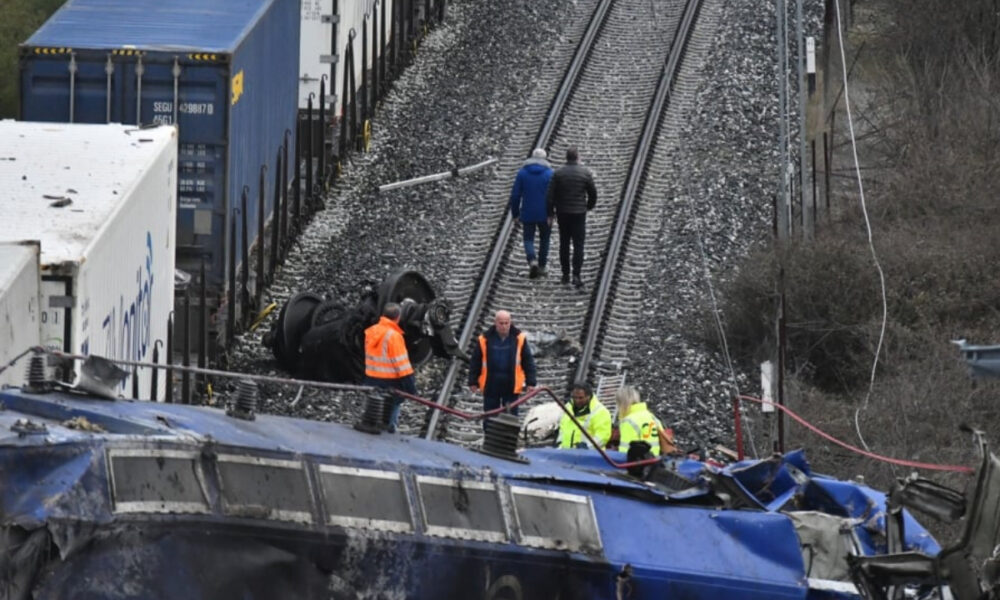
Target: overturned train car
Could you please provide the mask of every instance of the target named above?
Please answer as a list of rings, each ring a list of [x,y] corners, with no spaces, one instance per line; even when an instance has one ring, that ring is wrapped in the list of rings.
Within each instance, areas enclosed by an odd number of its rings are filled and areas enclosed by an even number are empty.
[[[369,434],[348,426],[253,413],[253,402],[241,397],[234,410],[136,401],[104,400],[34,382],[27,388],[0,391],[0,472],[5,483],[0,499],[1,588],[6,598],[181,597],[222,598],[348,598],[369,597],[518,599],[671,598],[859,598],[862,591],[850,578],[858,559],[867,559],[867,590],[889,582],[885,565],[887,517],[898,526],[890,537],[902,552],[934,562],[940,547],[910,515],[869,487],[813,474],[801,451],[721,468],[690,459],[665,458],[652,481],[642,481],[612,467],[593,451],[538,449],[491,456],[444,443],[393,435]],[[943,598],[943,572],[928,569],[924,581],[908,582],[907,597]]]

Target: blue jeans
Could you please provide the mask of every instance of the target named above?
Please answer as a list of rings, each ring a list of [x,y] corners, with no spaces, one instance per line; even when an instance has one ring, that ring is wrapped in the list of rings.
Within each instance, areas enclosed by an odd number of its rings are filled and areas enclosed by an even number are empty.
[[[550,243],[551,228],[547,222],[536,223],[528,222],[523,222],[523,241],[527,259],[529,263],[536,260],[536,256],[534,244],[536,227],[538,228],[540,236],[539,248],[537,258],[539,265],[544,268],[546,266]]]

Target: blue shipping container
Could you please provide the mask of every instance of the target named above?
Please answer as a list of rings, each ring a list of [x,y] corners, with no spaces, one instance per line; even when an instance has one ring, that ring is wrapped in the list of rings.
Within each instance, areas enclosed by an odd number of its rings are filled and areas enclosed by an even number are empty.
[[[299,0],[70,0],[21,46],[20,103],[23,120],[66,122],[177,123],[179,127],[178,203],[178,267],[197,274],[201,256],[207,259],[209,290],[217,296],[225,286],[232,224],[236,223],[236,261],[241,263],[240,197],[246,189],[248,246],[257,238],[261,165],[266,165],[264,219],[273,214],[273,193],[278,151],[287,140],[290,158],[294,157],[299,63]]]

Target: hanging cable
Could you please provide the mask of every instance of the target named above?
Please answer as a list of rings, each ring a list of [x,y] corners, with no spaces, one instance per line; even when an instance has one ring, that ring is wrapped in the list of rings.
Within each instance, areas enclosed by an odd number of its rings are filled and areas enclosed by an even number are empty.
[[[705,274],[705,277],[712,305],[712,311],[717,331],[722,345],[723,353],[729,373],[734,396],[739,398],[740,392],[737,382],[737,378],[723,327],[719,315],[719,310],[706,254],[701,233],[698,234],[698,246],[701,256]],[[747,428],[748,438],[754,458],[758,458],[758,453],[754,443],[752,434],[749,427]],[[740,413],[744,412],[741,406]]]
[[[885,278],[873,241],[872,229],[867,209],[864,191],[863,180],[861,174],[856,139],[850,102],[847,71],[843,37],[843,32],[839,0],[835,0],[836,22],[842,70],[844,98],[851,143],[854,165],[858,186],[860,202],[866,226],[868,244],[879,276],[882,305],[882,318],[880,332],[870,374],[869,386],[862,406],[856,409],[854,415],[855,431],[862,445],[866,450],[870,450],[861,432],[859,420],[860,410],[867,410],[873,390],[878,361],[884,340],[887,323],[887,306]]]
[[[963,465],[946,465],[905,460],[889,457],[858,448],[840,440],[821,430],[787,407],[783,405],[758,398],[744,395],[739,398],[764,405],[768,404],[781,411],[806,428],[826,440],[850,451],[863,456],[893,465],[897,465],[930,470],[970,473],[974,473],[976,469]]]

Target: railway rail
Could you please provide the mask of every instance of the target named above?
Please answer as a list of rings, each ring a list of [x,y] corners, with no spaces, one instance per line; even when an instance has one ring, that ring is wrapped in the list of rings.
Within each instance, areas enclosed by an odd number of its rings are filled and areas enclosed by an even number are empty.
[[[532,334],[544,332],[581,341],[580,354],[568,364],[565,356],[538,355],[538,384],[564,390],[572,381],[602,376],[596,389],[606,404],[627,375],[623,361],[632,323],[639,317],[635,272],[642,265],[628,260],[633,242],[641,253],[657,232],[636,223],[648,167],[695,27],[703,1],[689,0],[660,5],[642,0],[604,0],[597,2],[575,54],[553,95],[544,115],[528,115],[541,123],[531,147],[514,149],[501,163],[500,174],[488,196],[496,205],[495,215],[470,236],[470,246],[490,249],[486,257],[475,252],[459,263],[445,295],[458,305],[467,300],[459,343],[469,348],[477,333],[490,323],[495,310],[510,310],[518,327]],[[519,161],[535,147],[549,148],[551,156],[558,156],[569,146],[576,146],[594,171],[599,193],[598,205],[589,215],[583,290],[560,286],[558,276],[528,281],[517,229],[504,202]],[[477,421],[459,420],[431,410],[421,433],[428,439],[442,439],[467,446],[481,443],[481,427]],[[436,402],[467,412],[476,412],[482,403],[462,390],[465,365],[452,361],[445,375]],[[550,255],[550,272],[558,263],[556,251]],[[606,360],[610,356],[621,356],[622,360]]]

